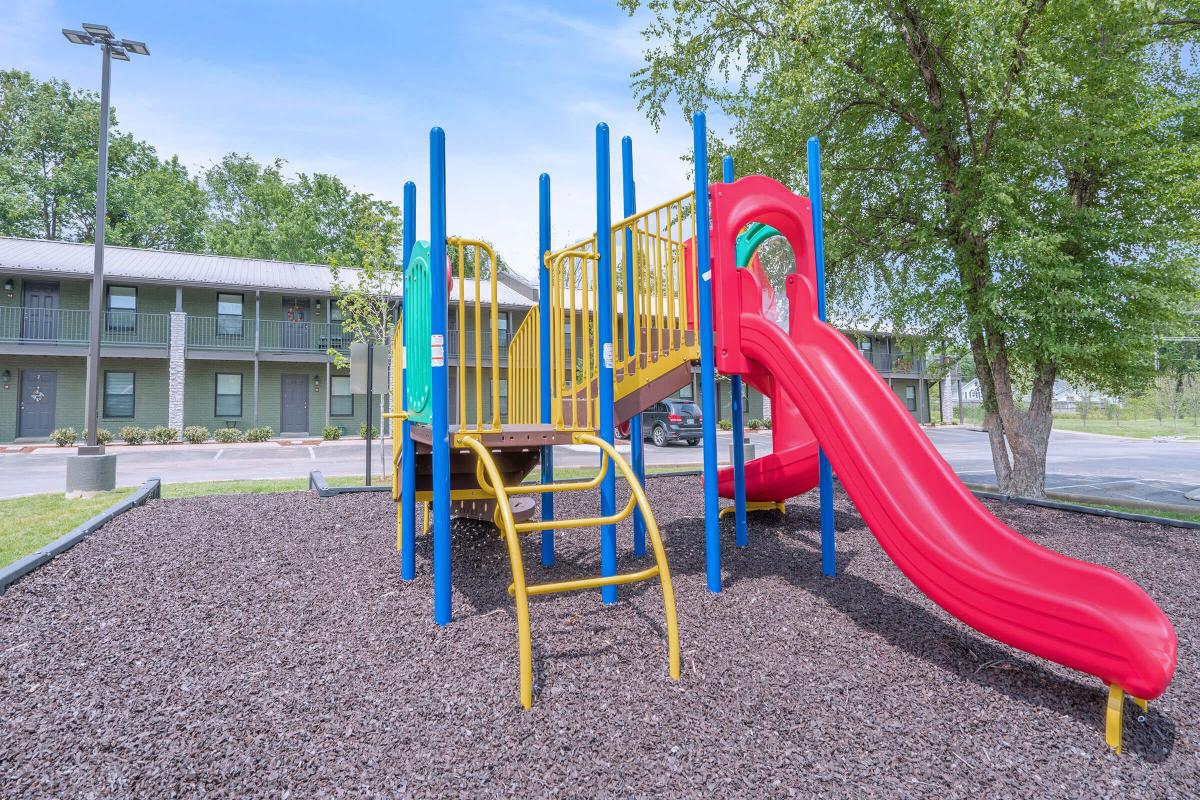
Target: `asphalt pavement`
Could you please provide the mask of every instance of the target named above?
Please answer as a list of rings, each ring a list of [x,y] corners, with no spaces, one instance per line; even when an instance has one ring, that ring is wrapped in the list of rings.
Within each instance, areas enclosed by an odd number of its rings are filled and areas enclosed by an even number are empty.
[[[1052,433],[1047,462],[1047,487],[1061,491],[1177,503],[1190,503],[1183,495],[1200,486],[1200,442],[1158,441],[1058,431]],[[365,471],[364,444],[360,439],[334,442],[273,442],[261,444],[153,445],[109,447],[118,454],[118,485],[134,485],[154,476],[168,483],[221,480],[306,477],[311,470],[320,470],[327,476],[363,475]],[[65,479],[65,459],[74,449],[39,448],[31,452],[0,453],[0,497],[11,497],[62,490]],[[980,483],[996,482],[986,435],[971,429],[935,428],[927,431],[932,442],[965,481]],[[702,448],[678,444],[662,448],[646,443],[646,462],[652,465],[694,468],[702,464]],[[589,466],[598,462],[595,450],[585,446],[556,447],[556,466]],[[757,456],[770,452],[771,433],[767,431],[748,434]],[[718,461],[728,464],[731,433],[718,432]],[[377,453],[372,463],[377,476],[382,470]],[[630,443],[622,441],[617,448],[627,454]]]

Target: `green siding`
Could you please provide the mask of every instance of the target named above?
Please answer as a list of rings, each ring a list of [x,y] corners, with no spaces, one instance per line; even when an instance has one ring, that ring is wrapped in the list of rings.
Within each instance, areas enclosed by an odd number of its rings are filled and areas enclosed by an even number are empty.
[[[0,355],[0,372],[6,369],[11,372],[12,380],[7,390],[0,383],[0,441],[13,441],[17,431],[20,370],[33,368],[53,370],[57,373],[54,427],[74,427],[79,433],[83,432],[84,396],[86,377],[85,359],[77,357],[33,357]],[[167,424],[168,361],[160,359],[102,358],[101,363],[101,393],[104,370],[131,371],[135,376],[135,412],[133,418],[108,418],[101,416],[100,427],[115,433],[122,427],[132,425],[148,428]],[[103,416],[103,400],[101,394],[98,404],[99,411]]]

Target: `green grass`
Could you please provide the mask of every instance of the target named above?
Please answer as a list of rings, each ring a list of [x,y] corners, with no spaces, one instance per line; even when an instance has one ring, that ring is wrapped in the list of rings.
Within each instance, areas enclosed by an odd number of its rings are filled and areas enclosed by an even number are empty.
[[[1180,420],[1176,425],[1169,420],[1161,422],[1156,419],[1133,419],[1116,421],[1094,416],[1090,416],[1086,423],[1076,416],[1055,416],[1054,427],[1060,430],[1080,431],[1103,434],[1141,438],[1152,438],[1158,436],[1178,436],[1195,440],[1200,439],[1200,428],[1193,424],[1191,419]]]
[[[61,493],[0,500],[0,566],[7,565],[53,541],[131,494],[134,489],[119,489],[113,492],[104,493],[91,498],[69,500]]]
[[[164,484],[162,488],[162,499],[175,499],[191,497],[231,494],[256,494],[307,491],[309,487],[308,478],[288,479],[232,480],[174,484]],[[331,486],[351,486],[363,484],[363,477],[347,476],[345,477],[330,477],[325,480]],[[375,475],[372,482],[390,486],[390,480]]]
[[[1179,512],[1167,510],[1148,509],[1117,505],[1094,503],[1087,503],[1088,506],[1112,511],[1156,517],[1160,517],[1182,521],[1200,523],[1200,513]]]

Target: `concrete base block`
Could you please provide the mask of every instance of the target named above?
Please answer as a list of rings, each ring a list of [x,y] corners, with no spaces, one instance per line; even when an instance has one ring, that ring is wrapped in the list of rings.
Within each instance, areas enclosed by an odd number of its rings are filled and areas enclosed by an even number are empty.
[[[756,458],[755,447],[750,441],[749,438],[744,439],[743,450],[746,463]],[[730,465],[734,463],[734,443],[729,444],[729,452],[728,456]]]
[[[66,493],[68,497],[89,496],[102,492],[112,491],[115,487],[116,479],[116,454],[106,454],[102,455],[81,455],[71,456],[66,459]]]

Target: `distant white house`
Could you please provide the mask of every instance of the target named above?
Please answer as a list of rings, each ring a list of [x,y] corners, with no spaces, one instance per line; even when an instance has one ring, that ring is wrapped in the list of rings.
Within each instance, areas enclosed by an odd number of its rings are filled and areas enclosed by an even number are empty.
[[[1053,389],[1053,410],[1072,412],[1077,411],[1080,403],[1087,399],[1095,406],[1117,404],[1119,400],[1094,390],[1090,392],[1061,380],[1056,380]],[[983,401],[981,385],[978,378],[974,378],[962,385],[962,400],[964,405],[979,405]],[[1027,395],[1021,399],[1027,402],[1031,398]]]

